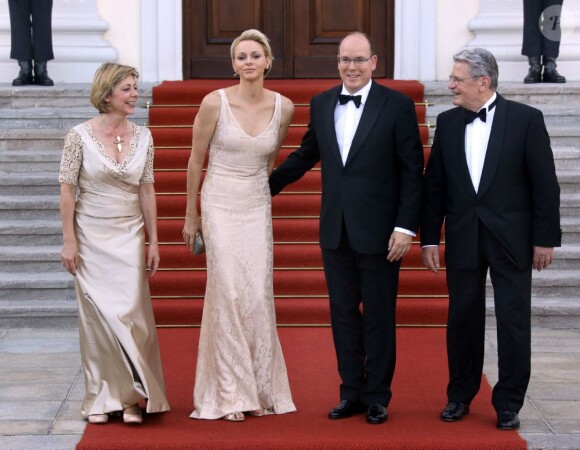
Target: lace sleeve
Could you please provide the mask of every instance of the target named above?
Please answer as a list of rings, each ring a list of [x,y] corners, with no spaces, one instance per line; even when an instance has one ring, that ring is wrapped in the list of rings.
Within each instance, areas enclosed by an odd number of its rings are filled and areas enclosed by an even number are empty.
[[[153,170],[154,154],[154,148],[152,136],[149,136],[149,141],[148,145],[146,161],[144,169],[142,176],[140,180],[140,184],[147,183],[154,183],[154,174]]]
[[[59,182],[62,183],[77,185],[80,169],[82,162],[82,142],[80,134],[74,130],[70,130],[66,136],[64,142],[64,147],[61,160],[59,178]]]

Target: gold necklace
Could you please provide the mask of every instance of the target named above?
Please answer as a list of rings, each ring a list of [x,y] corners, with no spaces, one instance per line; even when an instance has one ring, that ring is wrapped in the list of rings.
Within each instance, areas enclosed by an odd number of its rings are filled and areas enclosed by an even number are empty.
[[[122,145],[125,141],[121,139],[120,135],[115,136],[116,139],[113,142],[114,146],[115,144],[118,152],[121,153],[123,149]],[[100,117],[102,122],[106,125],[103,118],[103,114],[101,112]],[[124,131],[128,130],[127,129],[128,122],[127,119],[125,122],[125,126]]]
[[[125,140],[121,140],[120,136],[116,136],[116,140],[112,142],[117,146],[117,149],[120,154],[122,151],[122,145],[121,145],[124,141]]]

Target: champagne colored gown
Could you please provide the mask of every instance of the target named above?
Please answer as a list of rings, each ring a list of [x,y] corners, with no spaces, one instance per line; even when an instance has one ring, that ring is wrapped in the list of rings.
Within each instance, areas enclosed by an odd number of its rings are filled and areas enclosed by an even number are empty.
[[[96,139],[89,124],[85,123],[73,128],[66,136],[59,178],[60,183],[79,185],[75,209],[75,233],[77,240],[80,262],[75,279],[75,286],[79,311],[80,346],[86,393],[81,410],[83,416],[118,411],[146,399],[148,413],[167,411],[169,407],[166,397],[159,349],[145,266],[145,230],[139,202],[138,191],[140,183],[153,183],[153,145],[150,131],[146,128],[135,125],[128,155],[122,163],[117,163],[105,153],[103,145]]]
[[[269,155],[275,151],[281,115],[281,96],[276,94],[274,113],[270,123],[257,137],[249,136],[237,122],[230,108],[225,91],[219,90],[221,101],[220,115],[210,146],[208,167],[201,193],[202,228],[207,250],[207,283],[200,336],[194,393],[194,410],[190,417],[198,419],[218,419],[229,413],[266,409],[278,414],[296,411],[291,396],[286,368],[277,332],[273,293],[273,250],[271,198],[268,182],[267,163]]]

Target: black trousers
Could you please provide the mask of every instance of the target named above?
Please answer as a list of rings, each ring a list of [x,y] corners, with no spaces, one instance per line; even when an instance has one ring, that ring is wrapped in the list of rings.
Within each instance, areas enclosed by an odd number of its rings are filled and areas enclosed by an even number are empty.
[[[395,311],[400,263],[391,263],[386,260],[386,254],[360,254],[353,250],[343,224],[341,246],[335,250],[322,249],[323,263],[330,300],[331,323],[339,373],[341,379],[340,400],[359,401],[367,405],[377,403],[387,406],[392,397],[391,384],[394,372],[396,356]]]
[[[51,22],[53,0],[8,0],[11,29],[11,49],[10,58],[20,61],[26,61],[30,60],[41,61],[46,61],[54,59],[52,43],[52,33]]]
[[[539,21],[543,11],[550,6],[562,6],[564,0],[523,0],[524,17],[523,36],[522,55],[530,57],[545,56],[557,58],[559,54],[560,40],[561,33],[558,25],[554,31],[554,23],[557,19],[553,17],[544,17],[544,26],[553,30],[549,33],[543,34],[540,28]]]
[[[518,412],[522,407],[530,376],[531,366],[531,288],[532,270],[531,266],[523,269],[517,267],[503,249],[500,243],[486,227],[480,223],[478,231],[478,267],[474,270],[462,270],[447,266],[447,277],[450,299],[447,335],[447,349],[450,378],[447,390],[448,400],[470,404],[479,390],[482,377],[484,358],[486,308],[485,303],[486,278],[489,271],[494,291],[494,300],[497,325],[498,353],[498,365],[499,375],[497,384],[493,387],[492,402],[496,410],[510,410]]]

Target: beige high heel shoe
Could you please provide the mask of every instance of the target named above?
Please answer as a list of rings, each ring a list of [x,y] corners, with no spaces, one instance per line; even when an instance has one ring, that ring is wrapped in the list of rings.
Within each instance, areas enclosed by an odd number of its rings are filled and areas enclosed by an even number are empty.
[[[240,422],[245,420],[245,416],[243,412],[236,412],[234,413],[229,413],[222,417],[223,420],[235,422]]]
[[[105,424],[108,422],[108,418],[109,418],[108,414],[93,414],[88,416],[88,422],[94,424]]]
[[[143,420],[140,408],[138,404],[135,404],[123,410],[123,419],[124,423],[131,424],[141,424]]]

